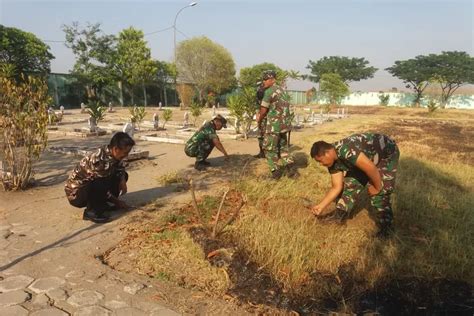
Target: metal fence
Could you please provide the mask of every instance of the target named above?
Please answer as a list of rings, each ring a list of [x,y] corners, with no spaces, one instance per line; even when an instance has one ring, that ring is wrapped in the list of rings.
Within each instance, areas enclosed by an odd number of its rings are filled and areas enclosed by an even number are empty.
[[[99,97],[107,105],[110,101],[113,105],[145,105],[145,92],[148,106],[158,106],[160,102],[165,106],[176,106],[179,104],[177,95],[173,86],[170,84],[160,86],[156,84],[149,84],[144,87],[136,87],[132,89],[128,89],[124,87],[118,82],[116,82],[103,88]],[[52,73],[48,75],[48,89],[56,107],[63,106],[67,109],[75,108],[79,108],[81,103],[87,101],[86,92],[86,87],[77,78],[70,74]]]

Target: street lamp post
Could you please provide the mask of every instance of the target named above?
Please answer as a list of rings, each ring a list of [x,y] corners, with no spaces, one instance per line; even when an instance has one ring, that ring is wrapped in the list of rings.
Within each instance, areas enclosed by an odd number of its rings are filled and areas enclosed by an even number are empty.
[[[176,66],[176,23],[179,13],[186,8],[191,7],[197,5],[197,2],[192,2],[190,3],[179,10],[176,15],[174,21],[173,25],[174,33],[174,62]]]

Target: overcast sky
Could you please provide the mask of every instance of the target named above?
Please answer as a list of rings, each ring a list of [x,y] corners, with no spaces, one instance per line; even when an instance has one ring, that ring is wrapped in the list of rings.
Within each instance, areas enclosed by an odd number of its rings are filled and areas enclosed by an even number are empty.
[[[227,48],[234,58],[237,70],[264,62],[271,62],[284,69],[298,70],[303,74],[310,72],[306,68],[309,60],[315,61],[325,56],[365,57],[371,64],[379,69],[374,78],[353,84],[352,90],[376,91],[403,87],[403,83],[383,70],[392,65],[395,60],[402,60],[425,54],[456,50],[465,51],[473,55],[473,0],[314,0],[310,1],[226,0],[198,0],[196,6],[186,8],[179,15],[177,21],[177,41],[203,35]],[[0,24],[32,32],[42,40],[63,41],[65,37],[60,26],[77,21],[83,26],[87,23],[101,23],[103,31],[108,34],[117,34],[123,29],[132,26],[149,33],[172,26],[176,13],[191,1],[167,1],[150,0],[142,1],[84,1],[80,0],[44,1],[0,0]],[[169,61],[173,60],[173,29],[145,36],[154,58]],[[69,72],[74,62],[74,55],[63,43],[48,42],[55,58],[52,62],[52,72]],[[298,84],[302,89],[309,88],[312,84]]]

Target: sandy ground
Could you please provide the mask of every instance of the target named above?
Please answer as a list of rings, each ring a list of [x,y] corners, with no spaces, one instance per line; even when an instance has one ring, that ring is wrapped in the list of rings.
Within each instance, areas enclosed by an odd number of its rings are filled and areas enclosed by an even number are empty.
[[[198,293],[173,287],[169,285],[160,285],[157,281],[135,275],[127,275],[113,270],[101,263],[99,256],[114,245],[123,237],[120,228],[142,214],[139,209],[117,214],[115,221],[102,225],[81,220],[82,210],[70,206],[65,197],[63,187],[68,175],[81,157],[51,152],[46,150],[35,166],[35,187],[22,192],[0,192],[0,224],[3,236],[0,245],[0,285],[14,276],[25,275],[36,280],[53,277],[61,279],[59,289],[67,294],[55,300],[48,296],[47,304],[37,303],[39,294],[28,288],[23,289],[31,297],[19,303],[2,305],[2,292],[0,296],[0,311],[12,312],[11,308],[22,307],[31,312],[52,308],[68,313],[90,312],[92,307],[103,308],[116,314],[141,315],[141,314],[172,315],[173,311],[201,314],[246,314],[237,305],[223,301],[208,299]],[[123,199],[131,205],[138,207],[158,199],[161,205],[178,205],[189,201],[189,192],[180,193],[161,186],[157,180],[159,176],[182,169],[187,174],[203,178],[198,184],[199,191],[219,189],[220,176],[232,168],[232,160],[226,165],[219,151],[213,150],[209,160],[214,167],[201,174],[192,168],[194,161],[183,153],[183,145],[148,142],[137,140],[137,148],[150,151],[150,159],[131,163],[129,170],[128,192]],[[109,142],[110,134],[101,137],[83,138],[50,133],[49,146],[79,146],[96,147]],[[236,157],[248,159],[257,152],[256,138],[247,140],[222,140],[228,152]],[[76,291],[94,290],[103,295],[102,299],[91,305],[75,305],[69,301]],[[85,114],[65,115],[66,121],[60,128],[64,129],[79,125],[84,127],[84,123],[69,124],[66,120],[79,121]],[[136,284],[146,286],[134,295],[124,291],[124,287]],[[96,310],[91,314],[102,314],[103,310]],[[116,113],[115,121],[121,116]]]

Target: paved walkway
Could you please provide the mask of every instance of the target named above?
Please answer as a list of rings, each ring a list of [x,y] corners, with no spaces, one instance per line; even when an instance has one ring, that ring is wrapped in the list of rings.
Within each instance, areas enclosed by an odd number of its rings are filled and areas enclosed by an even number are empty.
[[[56,240],[47,240],[52,234],[44,234],[44,230],[49,230],[54,227],[33,226],[26,222],[13,222],[3,219],[0,224],[0,315],[143,315],[170,316],[179,314],[160,304],[152,297],[156,294],[149,280],[132,280],[102,264],[99,257],[95,257],[94,252],[100,253],[105,250],[105,245],[101,245],[101,235],[118,234],[118,222],[101,225],[88,222],[76,221],[82,227]]]

